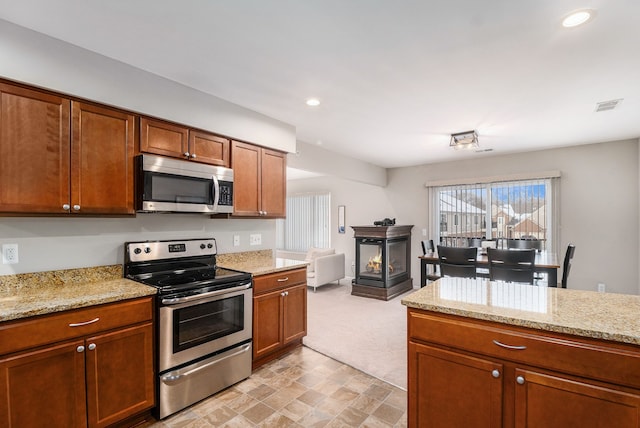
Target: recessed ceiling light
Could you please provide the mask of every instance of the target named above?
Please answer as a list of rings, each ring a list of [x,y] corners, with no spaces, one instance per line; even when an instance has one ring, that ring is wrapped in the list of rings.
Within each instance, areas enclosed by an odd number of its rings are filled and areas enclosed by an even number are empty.
[[[317,106],[320,104],[320,100],[319,100],[316,98],[310,98],[306,100],[306,104],[309,106]]]
[[[563,27],[568,28],[572,28],[583,24],[591,20],[595,15],[595,10],[589,9],[582,9],[573,12],[564,17],[562,23]]]

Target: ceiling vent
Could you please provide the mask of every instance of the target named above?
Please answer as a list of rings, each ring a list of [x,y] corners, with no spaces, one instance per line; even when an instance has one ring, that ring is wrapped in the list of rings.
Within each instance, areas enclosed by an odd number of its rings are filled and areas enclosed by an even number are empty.
[[[597,103],[595,112],[596,111],[597,112],[607,111],[615,109],[623,100],[624,99],[617,99],[615,100],[611,100]]]

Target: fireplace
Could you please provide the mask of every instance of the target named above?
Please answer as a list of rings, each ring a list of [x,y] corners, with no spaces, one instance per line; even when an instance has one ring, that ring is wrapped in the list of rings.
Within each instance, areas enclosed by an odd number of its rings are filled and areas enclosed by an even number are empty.
[[[413,288],[411,273],[411,253],[410,249],[412,225],[401,225],[399,226],[353,226],[356,245],[355,278],[352,282],[352,295],[375,298],[382,300],[389,300]]]

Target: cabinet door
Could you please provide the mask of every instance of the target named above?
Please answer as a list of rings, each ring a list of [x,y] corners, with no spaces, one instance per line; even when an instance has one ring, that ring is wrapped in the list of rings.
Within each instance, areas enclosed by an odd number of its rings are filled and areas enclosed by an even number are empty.
[[[73,123],[72,133],[71,174],[71,212],[81,214],[134,214],[133,195],[134,188],[133,177],[133,164],[135,129],[135,117],[130,113],[73,101],[72,105]]]
[[[256,359],[278,349],[283,343],[282,323],[283,305],[283,291],[276,291],[253,297],[253,357]]]
[[[87,339],[86,361],[87,369],[87,399],[89,427],[104,427],[154,406],[153,334],[152,323],[142,325],[116,331]]]
[[[577,421],[584,421],[582,426],[599,427],[621,427],[636,428],[640,427],[640,395],[632,394],[595,385],[531,371],[516,369],[515,373],[517,383],[515,389],[515,428],[536,427],[565,427],[576,426]]]
[[[70,100],[42,92],[22,88],[0,83],[0,184],[0,212],[27,213],[65,213],[63,206],[70,202],[69,172],[70,146]]]
[[[77,349],[85,344],[82,340],[53,346],[35,351],[26,352],[0,361],[0,426],[17,428],[30,427],[86,427],[85,376],[85,353]]]
[[[261,149],[253,145],[234,141],[232,144],[232,168],[234,172],[234,216],[260,216],[262,202],[261,197],[262,178],[260,173],[261,155]]]
[[[307,330],[307,286],[305,284],[285,289],[283,316],[283,340],[284,344],[288,343],[292,341],[306,336]]]
[[[140,151],[150,153],[184,159],[188,159],[188,128],[160,121],[147,118],[140,118]]]
[[[286,217],[286,154],[281,152],[264,149],[262,151],[261,174],[262,178],[261,191],[262,192],[261,199],[262,203],[261,208],[265,215],[271,217]]]
[[[189,148],[191,159],[203,163],[226,167],[230,167],[230,143],[228,139],[204,132],[191,130],[189,133]]]
[[[457,427],[496,428],[502,426],[502,399],[504,374],[502,365],[488,360],[431,347],[410,341],[408,351],[408,371],[409,375],[408,392],[408,421],[410,427],[453,428]]]

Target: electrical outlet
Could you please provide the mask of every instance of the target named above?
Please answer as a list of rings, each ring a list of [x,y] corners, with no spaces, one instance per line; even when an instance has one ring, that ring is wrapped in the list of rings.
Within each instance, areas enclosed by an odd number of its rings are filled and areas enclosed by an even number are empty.
[[[606,292],[606,288],[605,283],[600,282],[600,283],[597,284],[597,291],[601,293],[602,293]]]
[[[250,238],[249,241],[250,245],[261,245],[261,234],[250,234]]]
[[[2,244],[2,254],[3,264],[17,264],[19,261],[18,244]]]
[[[240,245],[240,236],[238,235],[233,235],[233,246],[237,246],[236,247]]]
[[[422,230],[422,236],[425,237],[427,236],[427,230],[428,229],[424,228]]]

